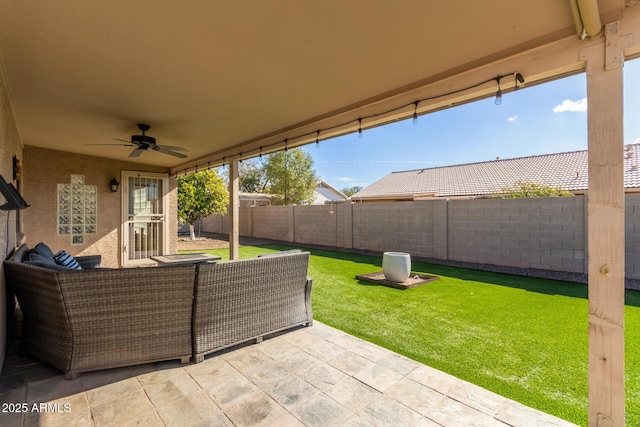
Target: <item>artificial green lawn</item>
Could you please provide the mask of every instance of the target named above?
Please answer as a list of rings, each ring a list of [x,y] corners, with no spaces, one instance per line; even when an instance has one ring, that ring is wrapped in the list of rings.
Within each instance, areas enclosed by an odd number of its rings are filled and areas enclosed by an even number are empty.
[[[355,275],[381,270],[381,258],[310,249],[312,255],[308,272],[313,279],[312,304],[314,318],[322,322],[493,391],[501,395],[580,425],[587,425],[587,408],[588,306],[586,285],[469,270],[413,262],[412,271],[436,275],[441,279],[407,291],[369,284],[355,280]],[[627,291],[625,317],[626,416],[628,425],[640,425],[640,292]],[[240,248],[240,258],[254,257],[261,253],[290,249],[284,246],[269,245]],[[228,249],[206,251],[228,258]]]

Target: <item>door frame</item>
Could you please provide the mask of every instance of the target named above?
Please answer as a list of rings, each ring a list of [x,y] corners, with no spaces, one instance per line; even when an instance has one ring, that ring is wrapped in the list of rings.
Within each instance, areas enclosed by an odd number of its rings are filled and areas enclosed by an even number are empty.
[[[121,263],[123,267],[132,267],[146,265],[156,265],[156,263],[148,258],[133,260],[128,260],[129,242],[128,234],[129,202],[129,187],[128,182],[130,178],[150,178],[162,180],[162,194],[161,198],[162,206],[162,214],[164,218],[162,229],[163,235],[161,242],[161,255],[166,255],[169,247],[169,211],[170,207],[169,188],[169,175],[166,173],[144,172],[140,171],[122,170],[121,175],[121,240],[120,251]]]

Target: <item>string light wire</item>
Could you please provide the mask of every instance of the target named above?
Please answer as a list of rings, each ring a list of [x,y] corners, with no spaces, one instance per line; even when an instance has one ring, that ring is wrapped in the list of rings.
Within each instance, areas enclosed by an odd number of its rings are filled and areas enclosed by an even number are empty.
[[[354,122],[358,121],[358,134],[359,138],[363,138],[362,127],[363,120],[374,119],[378,117],[388,115],[397,111],[405,109],[410,106],[414,106],[414,111],[412,119],[415,125],[417,121],[417,108],[420,103],[437,99],[453,95],[477,88],[491,82],[495,82],[499,85],[496,94],[495,105],[500,105],[502,101],[502,92],[500,82],[503,78],[513,76],[515,81],[514,90],[519,90],[518,83],[524,84],[525,80],[522,74],[518,72],[513,72],[508,74],[500,75],[487,79],[472,85],[440,94],[415,100],[415,101],[384,111],[341,123],[309,133],[299,135],[293,138],[287,138],[269,145],[259,147],[259,157],[262,158],[263,153],[263,149],[278,146],[284,142],[284,150],[288,152],[288,141],[305,138],[316,134],[316,144],[319,145],[319,135],[321,131],[325,132],[344,127]],[[222,157],[222,166],[226,167],[226,157]],[[242,158],[242,152],[237,155]]]

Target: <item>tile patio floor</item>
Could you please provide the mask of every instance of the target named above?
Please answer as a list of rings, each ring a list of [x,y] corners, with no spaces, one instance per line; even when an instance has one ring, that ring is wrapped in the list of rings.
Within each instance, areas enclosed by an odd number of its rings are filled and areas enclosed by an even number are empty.
[[[9,353],[0,383],[0,402],[25,402],[30,410],[33,404],[50,403],[61,412],[0,413],[0,426],[238,426],[465,426],[572,426],[572,424],[520,404],[317,322],[312,327],[300,329],[265,341],[206,358],[203,363],[182,365],[178,362],[166,362],[81,374],[75,381],[67,381],[60,372],[41,364],[19,368],[10,367],[14,357]]]

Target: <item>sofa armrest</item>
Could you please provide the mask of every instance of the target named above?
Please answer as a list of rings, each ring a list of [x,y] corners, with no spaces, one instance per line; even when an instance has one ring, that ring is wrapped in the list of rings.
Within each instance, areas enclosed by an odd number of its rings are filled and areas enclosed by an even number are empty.
[[[313,321],[311,301],[311,292],[313,283],[313,279],[309,276],[307,276],[305,287],[305,304],[307,312],[308,326],[313,326]]]
[[[80,256],[74,257],[83,269],[90,269],[95,268],[100,266],[101,260],[101,255],[89,255],[87,256]]]
[[[23,316],[22,348],[31,355],[43,360],[62,371],[66,371],[70,365],[73,346],[73,337],[57,277],[57,271],[19,262],[5,261],[4,266],[7,283],[17,297]]]

